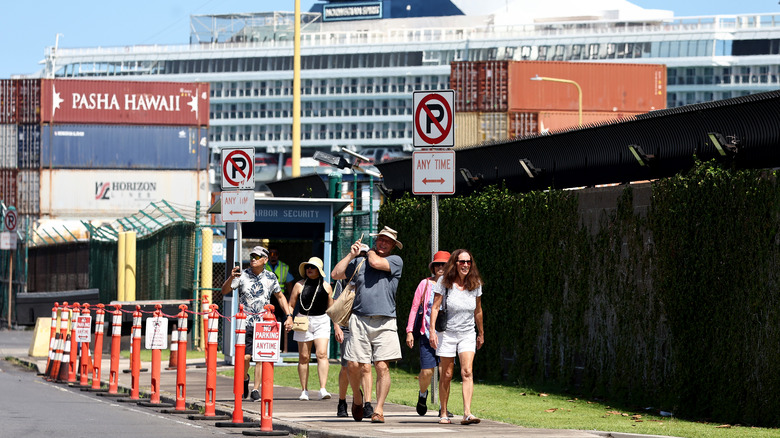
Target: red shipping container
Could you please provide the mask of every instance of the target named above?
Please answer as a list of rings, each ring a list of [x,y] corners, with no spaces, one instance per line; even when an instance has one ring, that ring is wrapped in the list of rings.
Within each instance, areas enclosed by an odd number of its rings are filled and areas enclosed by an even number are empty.
[[[15,80],[16,85],[17,101],[16,114],[17,122],[21,124],[35,124],[40,123],[41,117],[41,79],[22,79],[20,80]]]
[[[17,122],[16,113],[16,81],[8,79],[0,80],[0,124],[13,124]]]
[[[575,81],[582,89],[582,110],[589,112],[629,112],[642,113],[666,108],[666,66],[656,64],[588,63],[529,61],[519,61],[509,63],[509,92],[508,111],[578,111],[578,89],[573,84],[548,81],[530,81],[533,76],[545,77]]]
[[[469,112],[478,111],[478,62],[469,62],[455,62],[451,64],[450,84],[450,88],[455,91],[454,97],[455,101],[455,112]]]
[[[508,111],[509,79],[508,61],[486,61],[478,63],[478,72],[479,84],[477,92],[478,94],[478,106],[480,112],[503,112]]]
[[[145,82],[43,79],[41,89],[41,121],[50,124],[72,123],[77,124],[113,124],[207,126],[209,119],[209,83]]]
[[[18,171],[15,169],[0,169],[0,199],[7,207],[16,206],[17,198],[17,177]]]

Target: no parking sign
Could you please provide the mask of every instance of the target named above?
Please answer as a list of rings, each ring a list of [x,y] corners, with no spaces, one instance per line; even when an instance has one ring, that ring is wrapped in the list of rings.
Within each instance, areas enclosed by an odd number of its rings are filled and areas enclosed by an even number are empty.
[[[414,125],[413,146],[418,147],[454,147],[454,90],[443,90],[441,91],[422,91],[413,93],[414,109]]]
[[[254,148],[236,149],[224,148],[221,150],[222,162],[222,190],[248,189],[253,190],[255,185],[254,176]]]

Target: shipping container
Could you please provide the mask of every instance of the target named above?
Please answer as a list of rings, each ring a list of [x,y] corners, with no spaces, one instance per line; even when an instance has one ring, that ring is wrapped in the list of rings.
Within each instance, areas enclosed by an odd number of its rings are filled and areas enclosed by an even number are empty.
[[[64,169],[167,169],[189,170],[206,169],[208,164],[209,150],[207,143],[207,127],[167,126],[99,125],[44,125],[42,130],[41,153],[41,168]]]
[[[475,145],[490,141],[495,141],[506,140],[508,136],[507,112],[464,112],[455,114],[455,147]]]
[[[578,111],[578,89],[573,84],[548,81],[531,81],[532,76],[546,77],[569,80],[577,83],[582,91],[582,110],[590,112],[646,112],[666,108],[666,66],[657,64],[583,63],[561,62],[511,62],[509,66],[509,92],[508,111],[540,110],[559,111]]]
[[[41,83],[41,122],[49,124],[115,124],[208,126],[209,116],[209,83],[146,82],[43,79]]]
[[[509,77],[508,62],[502,61],[485,61],[478,64],[478,76],[479,80],[478,93],[478,103],[479,111],[486,112],[506,112],[508,108],[509,82]]]
[[[17,123],[24,124],[37,124],[41,122],[41,79],[21,79],[15,80],[16,84],[17,102],[16,113]]]
[[[23,169],[39,169],[41,166],[41,126],[37,124],[19,124],[17,130],[18,134],[17,163],[18,168]]]
[[[17,160],[18,134],[17,125],[13,124],[0,124],[0,168],[5,169],[16,169],[18,166]]]
[[[69,219],[101,219],[110,220],[131,215],[147,207],[150,203],[165,200],[176,208],[194,209],[198,200],[205,209],[210,198],[207,171],[105,170],[42,170],[41,175],[41,216],[46,218]]]
[[[454,119],[454,148],[479,144],[482,142],[479,135],[479,113],[475,112],[456,112]]]
[[[532,77],[559,79],[576,82],[582,90],[582,110],[589,112],[645,112],[666,108],[666,66],[658,64],[635,64],[601,63],[528,61],[471,61],[451,63],[451,88],[456,91],[456,111],[504,112],[509,111],[577,111],[579,106],[579,92],[574,84],[547,80],[531,81]],[[476,77],[476,91],[473,84]]]
[[[17,107],[16,81],[9,79],[0,80],[0,124],[12,124],[17,123],[16,113]]]
[[[461,112],[469,112],[478,111],[478,106],[477,102],[478,96],[478,70],[473,62],[455,62],[451,64],[450,81],[450,89],[454,90],[455,107],[454,109],[456,113]]]
[[[508,112],[508,138],[520,137],[577,128],[579,127],[579,115],[577,111],[571,111],[565,112],[542,111],[540,112]],[[583,126],[613,122],[623,119],[631,119],[635,116],[644,113],[608,112],[583,112],[582,117]]]
[[[19,170],[17,180],[17,211],[21,214],[30,214],[35,215],[40,214],[40,171],[36,170]]]
[[[17,177],[18,171],[15,169],[0,169],[0,200],[4,203],[6,207],[16,206],[17,200]]]

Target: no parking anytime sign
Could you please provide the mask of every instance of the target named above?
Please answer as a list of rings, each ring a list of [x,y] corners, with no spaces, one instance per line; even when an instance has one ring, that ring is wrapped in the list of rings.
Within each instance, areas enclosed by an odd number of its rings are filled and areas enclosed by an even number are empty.
[[[254,323],[254,337],[251,341],[253,344],[253,351],[252,360],[256,362],[277,362],[280,356],[280,339],[281,323],[274,321],[260,321]]]
[[[422,91],[413,93],[414,111],[414,123],[413,145],[417,147],[454,147],[454,90],[442,90],[440,91]]]

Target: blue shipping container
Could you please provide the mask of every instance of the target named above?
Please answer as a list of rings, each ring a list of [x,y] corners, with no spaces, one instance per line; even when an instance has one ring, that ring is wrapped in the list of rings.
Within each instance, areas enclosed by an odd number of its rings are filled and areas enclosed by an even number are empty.
[[[42,168],[65,169],[155,169],[200,170],[207,169],[208,162],[207,128],[186,126],[76,125],[44,125],[42,132],[41,162]]]
[[[18,168],[23,169],[39,169],[41,162],[41,127],[37,124],[20,124],[18,127],[18,148],[17,152]]]

